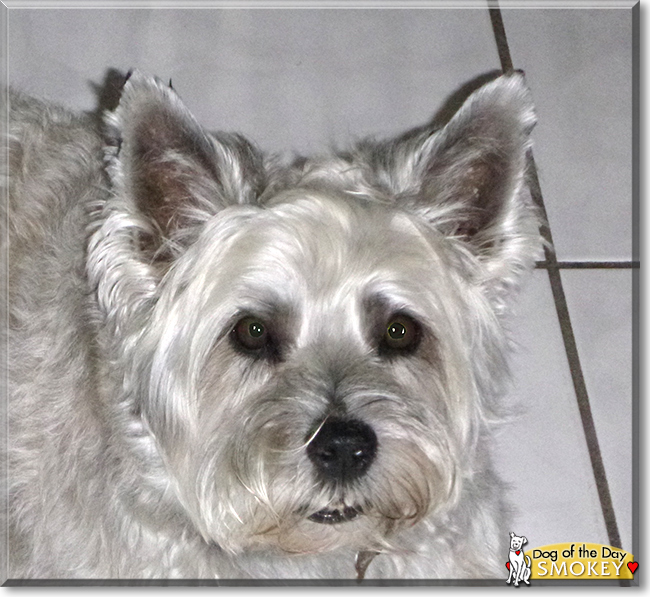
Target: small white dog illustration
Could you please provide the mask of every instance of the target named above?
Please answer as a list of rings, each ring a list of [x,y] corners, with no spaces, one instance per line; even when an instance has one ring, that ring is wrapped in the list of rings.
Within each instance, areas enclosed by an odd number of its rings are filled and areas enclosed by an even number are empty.
[[[510,534],[509,565],[509,576],[506,582],[509,585],[514,577],[514,586],[519,586],[519,581],[523,581],[528,585],[530,585],[529,579],[531,574],[531,560],[529,556],[525,556],[523,550],[523,545],[529,542],[525,536],[516,536],[512,531]]]

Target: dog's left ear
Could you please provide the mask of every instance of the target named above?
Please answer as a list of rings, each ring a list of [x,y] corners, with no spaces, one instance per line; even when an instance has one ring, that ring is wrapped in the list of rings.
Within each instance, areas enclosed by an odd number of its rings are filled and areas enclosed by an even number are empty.
[[[526,152],[530,146],[530,133],[536,122],[531,95],[521,74],[513,73],[493,80],[470,95],[446,126],[436,132],[420,131],[393,142],[387,163],[374,165],[381,182],[389,187],[403,207],[420,215],[446,236],[464,243],[487,267],[486,277],[497,284],[513,278],[518,270],[530,267],[541,245],[536,213],[525,190]]]

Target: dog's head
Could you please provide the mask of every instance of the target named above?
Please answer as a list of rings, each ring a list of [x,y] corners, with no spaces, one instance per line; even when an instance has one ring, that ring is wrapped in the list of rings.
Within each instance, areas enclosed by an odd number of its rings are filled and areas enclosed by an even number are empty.
[[[510,534],[510,548],[514,550],[520,549],[524,544],[528,543],[527,537],[521,536],[516,536],[512,531]]]
[[[256,545],[273,545],[292,552],[311,552],[346,545],[361,549],[385,548],[397,529],[454,506],[466,475],[477,467],[477,441],[494,411],[494,399],[505,371],[504,352],[507,343],[500,321],[509,294],[532,263],[539,246],[536,217],[524,190],[525,156],[534,119],[529,93],[519,75],[501,77],[472,94],[444,129],[423,129],[385,143],[364,142],[349,153],[284,166],[263,156],[241,136],[205,133],[169,87],[136,73],[127,81],[119,107],[107,120],[112,140],[106,154],[113,193],[104,206],[90,244],[89,270],[117,355],[115,362],[126,396],[121,406],[141,438],[132,443],[142,462],[145,482],[169,488],[203,537],[233,551]]]

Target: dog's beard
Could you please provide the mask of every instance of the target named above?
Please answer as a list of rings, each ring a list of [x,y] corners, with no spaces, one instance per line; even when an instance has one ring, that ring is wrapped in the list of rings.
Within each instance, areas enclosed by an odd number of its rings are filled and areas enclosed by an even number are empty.
[[[272,400],[256,406],[256,410],[242,427],[232,432],[224,446],[219,430],[203,451],[214,456],[206,460],[195,475],[199,510],[199,526],[206,536],[225,548],[236,551],[245,547],[276,547],[286,552],[299,553],[319,552],[344,546],[356,549],[389,549],[394,531],[416,523],[449,497],[452,473],[439,464],[450,457],[439,454],[445,447],[438,445],[434,459],[432,446],[424,447],[411,438],[425,437],[423,429],[390,428],[390,419],[376,428],[380,444],[376,458],[366,475],[354,481],[331,483],[318,478],[306,454],[306,443],[300,439],[305,435],[287,427],[294,424],[283,407],[283,401]],[[371,412],[366,412],[366,420],[372,420]],[[296,427],[305,430],[306,421]]]
[[[412,387],[408,396],[389,375],[364,363],[348,364],[339,371],[340,404],[334,408],[329,404],[324,387],[331,386],[331,379],[308,373],[309,366],[301,362],[294,370],[243,379],[251,394],[239,396],[233,388],[234,399],[207,407],[192,437],[188,435],[184,453],[177,452],[174,469],[182,499],[194,523],[206,540],[232,552],[258,548],[275,548],[288,553],[317,553],[345,546],[357,550],[387,551],[395,548],[394,539],[398,530],[414,525],[438,508],[452,506],[459,465],[459,440],[450,435],[455,428],[444,409],[423,406],[423,401],[442,404],[442,397],[435,394],[442,381],[430,373],[419,380],[417,371],[410,376]],[[347,482],[322,479],[308,455],[308,447],[314,436],[314,422],[324,421],[342,411],[349,417],[365,421],[377,433],[377,454],[365,475]],[[223,393],[230,373],[220,370],[204,384],[201,400],[219,400],[217,392]],[[355,383],[344,388],[346,375]],[[223,363],[224,355],[218,354],[212,357]]]

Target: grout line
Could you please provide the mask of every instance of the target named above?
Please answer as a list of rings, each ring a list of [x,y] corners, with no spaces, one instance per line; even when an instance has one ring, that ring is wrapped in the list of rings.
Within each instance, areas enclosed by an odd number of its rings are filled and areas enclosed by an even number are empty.
[[[492,1],[488,0],[489,13],[495,37],[498,52],[503,72],[510,72],[514,70],[504,25],[497,0]]]
[[[558,262],[556,256],[550,228],[532,151],[527,154],[528,183],[532,198],[542,214],[544,223],[540,228],[540,232],[547,242],[544,248],[545,262],[543,266],[547,269],[574,388],[602,511],[610,546],[622,548],[619,532],[596,430],[579,356],[560,273],[560,264],[569,262]],[[513,65],[506,36],[498,0],[488,0],[488,7],[501,63],[504,73],[513,71]],[[587,267],[574,261],[575,267]],[[622,585],[629,584],[625,581],[620,581]]]
[[[552,268],[557,269],[640,269],[640,261],[635,261],[622,262],[616,261],[607,262],[601,261],[556,261],[552,262],[546,261],[537,261],[535,267],[538,269],[548,269]]]

